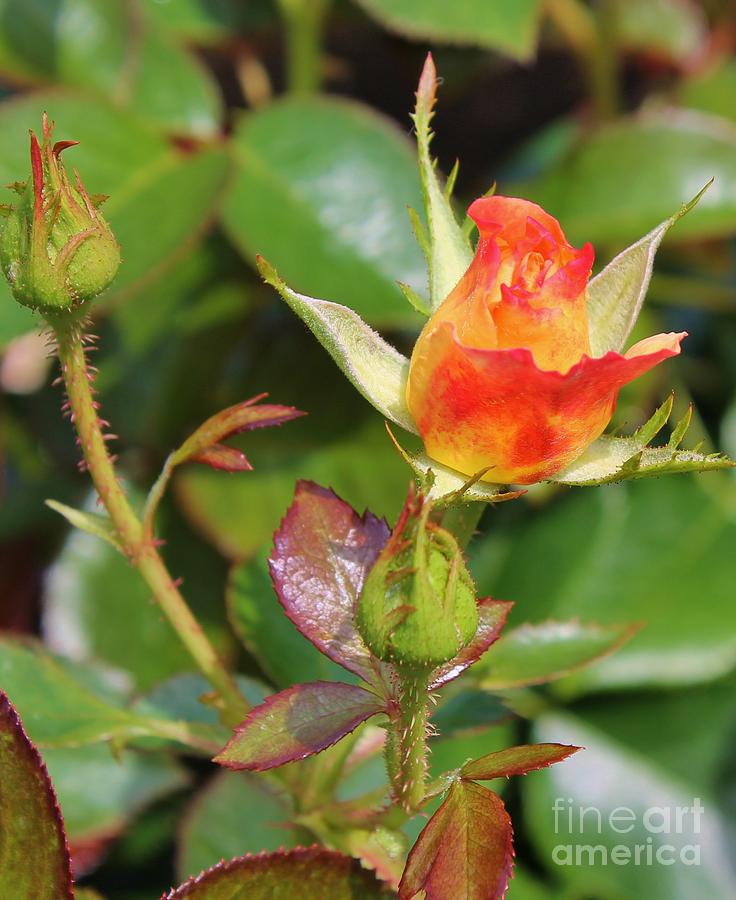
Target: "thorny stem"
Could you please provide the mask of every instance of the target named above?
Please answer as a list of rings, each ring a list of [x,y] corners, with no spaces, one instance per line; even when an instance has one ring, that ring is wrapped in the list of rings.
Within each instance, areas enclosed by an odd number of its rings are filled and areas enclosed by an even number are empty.
[[[86,361],[81,324],[64,316],[51,322],[56,335],[62,376],[66,386],[69,407],[85,462],[97,492],[116,529],[125,553],[132,565],[136,567],[152,592],[157,602],[202,673],[219,694],[222,720],[232,727],[242,721],[249,708],[229,673],[186,603],[160,555],[150,534],[146,533],[117,478],[97,413],[92,387],[92,375]]]
[[[389,722],[385,751],[388,774],[397,800],[401,807],[410,812],[421,809],[425,796],[425,790],[428,765],[428,674],[400,672],[401,690],[396,718]]]

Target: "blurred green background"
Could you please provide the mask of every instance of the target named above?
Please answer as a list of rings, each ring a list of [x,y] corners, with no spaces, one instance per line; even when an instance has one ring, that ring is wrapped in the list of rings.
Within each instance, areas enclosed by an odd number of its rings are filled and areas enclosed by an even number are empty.
[[[572,243],[594,242],[599,267],[715,179],[699,206],[673,229],[662,248],[638,335],[687,329],[685,353],[625,390],[614,424],[630,432],[675,388],[677,411],[695,402],[694,439],[733,454],[736,448],[736,8],[730,0],[280,0],[0,0],[0,184],[28,176],[27,133],[46,110],[57,123],[57,138],[81,141],[65,157],[92,192],[110,195],[104,208],[125,258],[117,280],[95,308],[99,399],[116,435],[121,468],[134,491],[151,483],[169,450],[211,413],[261,391],[310,413],[293,424],[245,438],[255,472],[231,476],[192,466],[179,473],[163,513],[167,560],[214,641],[242,671],[274,686],[336,675],[281,618],[262,560],[299,476],[331,486],[356,507],[395,517],[410,474],[387,440],[381,419],[346,383],[313,338],[254,272],[254,254],[263,253],[297,290],[352,306],[406,352],[420,324],[395,282],[426,292],[426,272],[405,209],[421,202],[408,114],[425,54],[431,48],[442,80],[433,147],[445,172],[461,159],[456,194],[464,204],[490,187],[536,200],[558,217]],[[729,900],[736,895],[735,828],[736,486],[729,474],[713,473],[582,490],[541,490],[486,512],[469,555],[482,593],[516,601],[512,623],[642,623],[641,631],[616,654],[553,685],[503,695],[513,714],[488,728],[498,711],[468,678],[443,708],[446,737],[434,750],[436,768],[456,766],[471,754],[529,738],[583,743],[586,754],[506,789],[516,826],[519,872],[510,900]],[[54,653],[104,668],[118,692],[133,700],[192,667],[131,569],[106,546],[69,529],[42,501],[91,502],[38,320],[13,302],[3,281],[0,293],[0,628],[14,634],[37,633]],[[132,748],[116,759],[105,744],[44,750],[65,814],[78,873],[112,900],[143,900],[220,858],[294,842],[289,831],[273,827],[283,810],[254,780],[213,774],[203,763]],[[553,804],[558,797],[603,810],[704,803],[701,865],[555,866]],[[19,671],[4,649],[0,654],[0,684],[11,692]],[[606,827],[583,842],[613,846],[622,837]],[[167,689],[196,688],[179,677]]]

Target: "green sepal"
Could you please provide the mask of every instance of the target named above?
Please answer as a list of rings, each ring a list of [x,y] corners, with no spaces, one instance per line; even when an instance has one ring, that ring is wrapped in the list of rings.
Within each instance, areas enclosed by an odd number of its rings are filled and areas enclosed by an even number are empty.
[[[677,212],[635,243],[620,253],[597,275],[589,282],[587,307],[591,350],[593,356],[601,357],[611,350],[621,353],[637,320],[648,289],[656,253],[663,239],[672,226],[695,206],[712,183],[712,178],[692,200],[682,206]]]
[[[558,484],[578,486],[591,486],[674,473],[711,471],[736,467],[736,462],[719,453],[704,454],[694,450],[682,450],[678,449],[685,435],[691,416],[691,410],[674,426],[670,440],[665,446],[651,447],[650,442],[659,432],[669,419],[674,398],[669,397],[640,429],[629,437],[602,436],[593,442],[581,456],[565,469],[548,480]]]
[[[427,258],[429,270],[430,303],[431,311],[436,310],[458,282],[470,264],[472,257],[472,251],[468,237],[458,224],[451,202],[451,193],[456,173],[454,168],[444,190],[440,184],[436,163],[430,155],[430,144],[433,136],[430,127],[436,100],[437,76],[432,56],[428,54],[420,79],[416,95],[416,106],[412,118],[415,125],[418,151],[418,160],[428,226],[428,239],[420,242]]]
[[[418,432],[407,406],[405,395],[410,361],[387,343],[351,309],[336,303],[302,295],[288,287],[271,264],[259,256],[257,260],[260,273],[265,281],[276,289],[293,311],[301,318],[352,384],[382,415],[410,432]]]

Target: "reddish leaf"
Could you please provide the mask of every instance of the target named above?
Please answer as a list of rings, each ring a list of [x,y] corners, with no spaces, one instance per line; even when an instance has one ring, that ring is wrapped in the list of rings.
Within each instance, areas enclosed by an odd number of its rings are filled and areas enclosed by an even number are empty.
[[[384,709],[380,700],[364,689],[343,683],[321,681],[296,685],[272,696],[250,712],[236,730],[232,738],[214,761],[229,768],[261,771],[300,759],[325,749],[353,730],[363,721]]]
[[[426,900],[502,900],[512,873],[514,856],[512,822],[500,798],[490,790],[473,782],[455,782],[446,799],[424,828],[409,855],[399,889],[399,900],[409,900],[422,890]]]
[[[51,782],[41,757],[26,735],[17,713],[5,694],[0,691],[0,898],[33,898],[37,900],[61,900],[73,897],[70,859],[61,816]]]
[[[287,615],[295,625],[319,650],[339,664],[361,676],[370,679],[373,671],[372,657],[354,625],[354,609],[366,576],[388,538],[389,530],[385,522],[367,511],[362,517],[330,490],[307,481],[298,481],[294,500],[274,537],[274,549],[269,563],[275,589]]]
[[[431,685],[431,689],[436,689],[454,679],[480,658],[499,637],[513,603],[486,598],[478,601],[479,622],[475,637],[456,657],[435,671]]]
[[[369,900],[396,896],[370,872],[362,869],[358,861],[348,856],[316,846],[253,856],[244,856],[214,866],[164,896],[162,900],[244,900],[274,900],[278,898],[298,898],[305,900]]]
[[[461,770],[462,777],[466,779],[489,780],[494,778],[525,774],[531,771],[547,767],[563,760],[582,749],[576,746],[553,743],[522,745],[495,752],[465,764]]]
[[[240,471],[251,471],[253,467],[243,452],[235,448],[220,444],[215,444],[191,457],[191,461],[208,465],[212,468],[231,472]]]
[[[268,394],[261,394],[246,401],[223,410],[208,419],[185,441],[172,457],[172,465],[178,465],[189,460],[197,459],[209,448],[232,436],[247,430],[278,425],[305,414],[292,407],[270,404],[256,405]],[[210,460],[199,460],[211,464]]]

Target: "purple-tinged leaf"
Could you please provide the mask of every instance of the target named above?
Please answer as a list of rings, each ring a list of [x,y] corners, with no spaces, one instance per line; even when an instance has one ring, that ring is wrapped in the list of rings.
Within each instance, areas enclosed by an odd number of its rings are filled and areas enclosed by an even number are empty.
[[[220,444],[214,444],[192,457],[191,461],[207,465],[215,469],[231,472],[240,471],[252,471],[253,467],[243,452],[235,448]]]
[[[522,745],[491,753],[476,760],[466,763],[461,770],[461,776],[465,779],[488,780],[495,778],[526,774],[528,772],[544,768],[562,761],[583,748],[555,743],[539,743],[541,744]]]
[[[423,890],[425,900],[503,900],[512,873],[514,856],[512,823],[502,801],[495,793],[473,782],[455,782],[443,803],[422,831],[410,853],[399,888],[399,900],[410,900]]]
[[[301,900],[367,900],[396,896],[386,885],[377,880],[373,873],[363,869],[358,861],[346,855],[315,846],[255,856],[244,856],[216,865],[163,896],[160,900],[271,900],[297,897]]]
[[[321,681],[297,685],[269,697],[260,705],[252,710],[237,728],[233,737],[213,761],[229,768],[262,771],[304,758],[325,749],[339,740],[368,718],[384,710],[382,702],[373,694],[359,687],[343,683]]]
[[[294,500],[274,537],[274,548],[269,562],[274,587],[287,615],[302,634],[331,659],[364,678],[370,679],[374,670],[372,658],[356,628],[354,620],[355,606],[367,574],[388,539],[390,529],[384,521],[367,511],[362,517],[330,490],[308,481],[298,481]]]
[[[36,900],[62,900],[73,897],[71,866],[62,820],[54,791],[45,766],[36,749],[26,735],[17,713],[5,694],[0,691],[0,898],[32,898]]]
[[[208,459],[201,459],[202,454],[210,448],[228,438],[245,431],[259,428],[275,426],[305,414],[292,407],[269,404],[256,405],[268,395],[264,393],[256,396],[246,401],[232,406],[210,417],[186,440],[172,456],[171,463],[173,467],[189,460],[197,460],[213,465]],[[225,466],[215,466],[221,468]]]
[[[463,649],[458,656],[446,663],[435,671],[430,687],[436,689],[456,678],[480,658],[499,637],[513,603],[485,598],[478,602],[479,622],[475,637]]]

